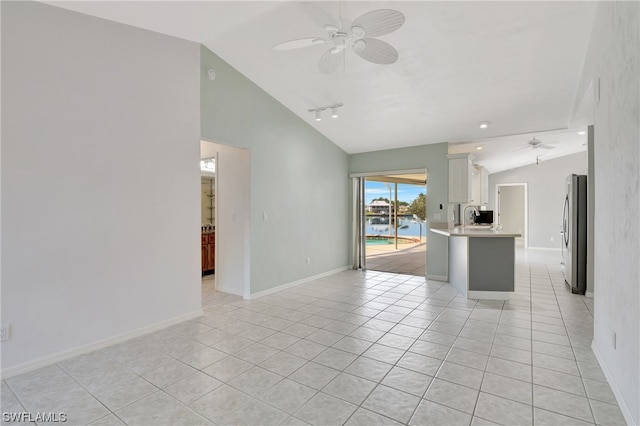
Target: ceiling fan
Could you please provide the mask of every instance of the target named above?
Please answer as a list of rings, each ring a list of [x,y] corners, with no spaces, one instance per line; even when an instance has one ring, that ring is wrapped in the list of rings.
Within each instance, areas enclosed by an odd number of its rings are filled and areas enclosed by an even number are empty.
[[[309,19],[324,29],[327,34],[325,38],[312,37],[287,41],[274,46],[273,50],[289,50],[324,44],[331,46],[320,58],[319,67],[320,71],[325,74],[332,74],[341,62],[345,63],[347,49],[351,49],[360,57],[370,62],[378,64],[391,64],[396,62],[398,58],[398,51],[388,43],[376,38],[390,33],[401,27],[405,21],[404,15],[400,11],[389,9],[379,9],[368,12],[356,18],[353,22],[340,16],[335,17],[318,4],[311,2],[300,3],[300,7]]]
[[[535,150],[536,152],[536,166],[540,162],[538,149],[542,148],[547,150],[554,149],[554,147],[550,145],[546,145],[542,143],[543,142],[538,139],[534,137],[531,140],[527,141],[528,146]]]
[[[533,149],[537,149],[540,148],[549,150],[550,149],[554,149],[555,147],[548,145],[543,144],[540,140],[534,137],[531,140],[527,141],[528,145]]]

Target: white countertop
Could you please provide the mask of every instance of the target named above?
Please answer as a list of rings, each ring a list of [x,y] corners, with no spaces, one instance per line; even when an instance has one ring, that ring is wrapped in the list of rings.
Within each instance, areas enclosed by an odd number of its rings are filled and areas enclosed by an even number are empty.
[[[430,230],[435,233],[450,237],[484,237],[482,238],[490,237],[521,237],[521,234],[517,233],[498,231],[494,229],[480,228],[472,226],[457,226],[453,228],[431,228]]]

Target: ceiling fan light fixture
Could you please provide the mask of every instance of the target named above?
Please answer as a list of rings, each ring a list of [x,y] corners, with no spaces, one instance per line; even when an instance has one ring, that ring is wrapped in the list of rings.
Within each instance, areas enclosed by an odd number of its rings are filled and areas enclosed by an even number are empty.
[[[338,108],[337,106],[333,106],[331,110],[331,117],[334,118],[338,118]]]
[[[315,121],[321,121],[322,119],[321,113],[322,111],[318,109],[319,110],[315,110]]]
[[[352,33],[355,37],[360,38],[364,37],[366,33],[364,28],[363,28],[359,26],[354,26],[350,29]]]
[[[489,127],[489,122],[487,121],[482,121],[481,123],[480,121],[479,128],[481,129],[485,129]]]
[[[351,47],[359,57],[368,62],[381,65],[389,65],[395,63],[399,56],[398,51],[390,44],[377,38],[392,33],[404,25],[405,17],[403,13],[397,10],[387,9],[372,10],[361,15],[352,21],[344,18],[340,15],[336,17],[325,9],[319,2],[309,1],[303,1],[299,6],[309,19],[325,31],[328,35],[320,39],[310,37],[287,41],[278,44],[273,47],[274,50],[289,50],[301,48],[323,43],[331,43],[335,46],[328,49],[322,54],[319,63],[319,70],[324,74],[330,74],[341,68],[344,73],[344,66],[347,52]],[[365,37],[365,41],[353,44],[356,40],[361,40]],[[342,55],[342,60],[337,57]]]
[[[366,48],[366,44],[367,45],[365,40],[360,39],[355,41],[354,40],[353,47],[354,51],[358,52],[363,50]]]

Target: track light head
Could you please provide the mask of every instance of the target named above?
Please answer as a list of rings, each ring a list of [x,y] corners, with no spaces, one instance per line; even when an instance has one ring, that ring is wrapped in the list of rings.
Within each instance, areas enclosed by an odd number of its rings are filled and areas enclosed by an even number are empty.
[[[338,118],[338,109],[344,105],[341,103],[337,103],[339,104],[335,104],[327,106],[310,109],[308,111],[315,114],[315,121],[322,121],[322,112],[327,110],[331,110],[331,117],[334,118]]]

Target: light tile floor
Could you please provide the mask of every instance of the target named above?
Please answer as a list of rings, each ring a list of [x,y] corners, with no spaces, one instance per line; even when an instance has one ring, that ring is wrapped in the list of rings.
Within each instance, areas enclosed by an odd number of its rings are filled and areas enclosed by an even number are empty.
[[[398,425],[542,425],[625,424],[620,410],[590,348],[592,336],[592,300],[567,292],[557,262],[549,264],[541,253],[528,252],[517,256],[517,289],[508,302],[464,300],[449,285],[413,276],[389,273],[346,271],[252,301],[214,291],[211,279],[203,282],[204,317],[2,381],[2,412],[65,412],[69,424],[128,425]]]

